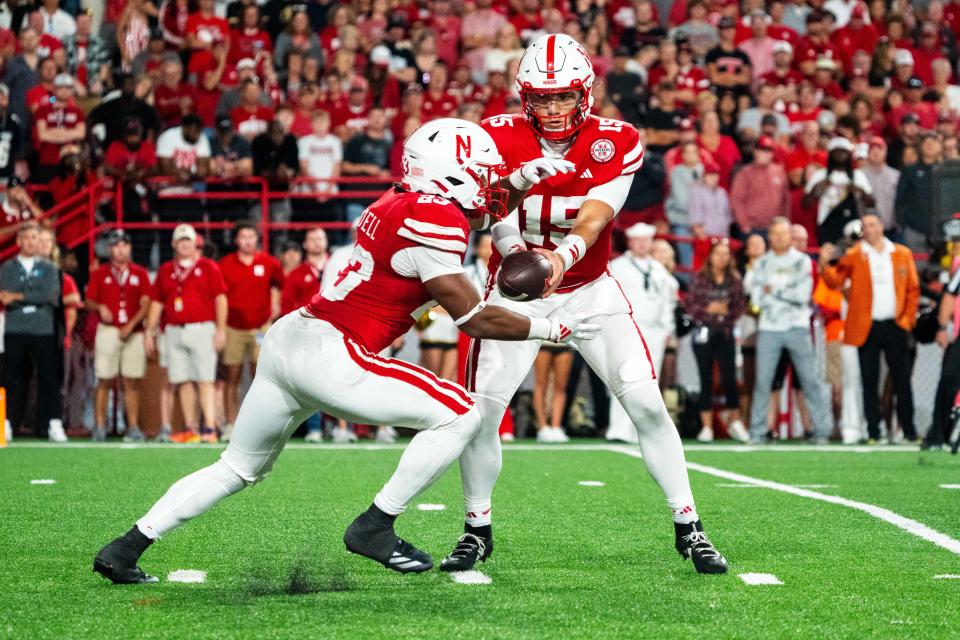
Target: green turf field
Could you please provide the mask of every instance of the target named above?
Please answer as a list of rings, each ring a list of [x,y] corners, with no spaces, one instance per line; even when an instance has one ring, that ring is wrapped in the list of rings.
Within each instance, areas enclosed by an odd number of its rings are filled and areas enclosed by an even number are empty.
[[[162,581],[154,585],[112,586],[90,570],[98,547],[124,531],[179,477],[216,459],[217,448],[26,446],[16,444],[0,453],[0,637],[9,638],[576,638],[960,638],[960,579],[934,579],[938,574],[960,575],[960,555],[859,510],[734,481],[702,471],[709,468],[789,485],[828,485],[806,489],[871,504],[920,522],[960,546],[960,490],[941,489],[939,484],[960,484],[960,460],[942,452],[775,449],[760,451],[690,447],[687,460],[703,467],[690,473],[698,507],[713,540],[728,558],[732,569],[726,576],[700,576],[673,551],[672,526],[659,492],[639,459],[610,448],[513,446],[504,452],[504,471],[495,495],[496,553],[481,569],[493,582],[488,585],[458,585],[440,571],[402,576],[343,550],[342,530],[367,504],[392,471],[400,448],[315,446],[287,449],[268,480],[235,496],[149,549],[141,564]],[[398,521],[398,531],[439,559],[450,549],[461,527],[459,479],[454,469],[418,501],[447,505],[446,511],[410,511]],[[209,574],[204,584],[176,584],[164,579],[175,569],[200,569]],[[737,573],[773,573],[783,585],[747,586]],[[31,485],[34,479],[56,479],[53,485]],[[583,480],[603,481],[603,487],[580,486]]]

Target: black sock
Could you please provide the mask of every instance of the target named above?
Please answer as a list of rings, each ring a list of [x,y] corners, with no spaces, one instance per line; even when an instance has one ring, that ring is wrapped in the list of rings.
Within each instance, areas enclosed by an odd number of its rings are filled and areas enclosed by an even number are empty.
[[[396,520],[397,516],[386,513],[374,504],[371,505],[366,512],[375,522],[392,527],[395,520]]]
[[[473,526],[465,523],[464,528],[465,533],[468,533],[488,540],[492,539],[492,525]]]
[[[137,558],[154,542],[142,533],[137,526],[135,526],[122,537],[133,549],[137,554]]]

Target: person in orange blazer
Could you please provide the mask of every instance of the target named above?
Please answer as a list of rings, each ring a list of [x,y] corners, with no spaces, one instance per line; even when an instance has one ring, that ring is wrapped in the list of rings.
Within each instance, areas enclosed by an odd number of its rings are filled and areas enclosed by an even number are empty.
[[[893,243],[884,237],[882,223],[878,215],[869,212],[862,217],[863,239],[837,260],[835,247],[825,244],[821,251],[820,262],[823,278],[831,287],[840,288],[850,281],[847,316],[844,329],[844,343],[858,347],[869,441],[879,440],[880,403],[878,396],[880,357],[882,351],[892,374],[897,401],[897,416],[907,441],[918,442],[913,419],[914,408],[910,379],[911,364],[909,336],[915,324],[920,292],[919,279],[912,253],[907,247]]]

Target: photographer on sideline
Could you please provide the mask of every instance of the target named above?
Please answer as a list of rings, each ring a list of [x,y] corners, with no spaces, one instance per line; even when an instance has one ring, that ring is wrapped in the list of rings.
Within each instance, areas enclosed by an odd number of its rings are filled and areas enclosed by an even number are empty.
[[[821,248],[820,265],[822,276],[829,286],[842,289],[850,281],[847,315],[844,328],[844,343],[859,347],[859,358],[863,388],[863,398],[868,430],[868,443],[873,444],[879,439],[880,403],[878,395],[880,355],[883,351],[890,370],[897,373],[892,377],[897,398],[897,417],[906,439],[912,442],[917,441],[910,376],[909,335],[915,325],[920,293],[919,279],[912,253],[907,247],[893,243],[883,236],[883,222],[875,212],[862,216],[863,240],[851,247],[842,257],[838,257],[836,247],[827,243]]]
[[[803,207],[817,206],[817,232],[819,244],[834,243],[843,238],[843,229],[851,220],[855,220],[868,208],[874,206],[873,188],[866,175],[859,169],[854,169],[853,156],[854,146],[848,139],[839,136],[831,139],[827,147],[828,154],[827,167],[814,172],[808,179],[802,203]]]

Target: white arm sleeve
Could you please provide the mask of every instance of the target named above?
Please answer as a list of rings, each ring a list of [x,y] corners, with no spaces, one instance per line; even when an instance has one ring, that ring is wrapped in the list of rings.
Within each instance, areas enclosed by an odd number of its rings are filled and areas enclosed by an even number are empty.
[[[518,246],[522,249],[526,247],[519,228],[519,216],[518,209],[514,209],[510,214],[491,227],[491,234],[493,238],[494,244],[501,256],[505,256],[511,253],[514,247]]]
[[[604,184],[592,187],[586,196],[585,200],[598,200],[607,204],[614,210],[614,214],[618,214],[625,202],[631,187],[634,175],[632,174],[619,176]]]
[[[423,246],[409,247],[395,253],[391,259],[391,266],[397,274],[407,277],[419,277],[423,283],[439,276],[463,273],[463,268],[459,256],[450,252],[433,249]]]

